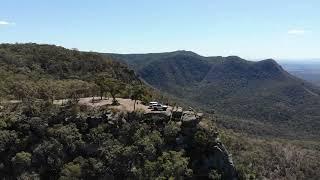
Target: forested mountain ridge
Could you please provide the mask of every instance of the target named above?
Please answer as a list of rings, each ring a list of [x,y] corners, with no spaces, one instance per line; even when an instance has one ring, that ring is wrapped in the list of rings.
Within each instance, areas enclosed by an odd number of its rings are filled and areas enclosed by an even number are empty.
[[[37,96],[37,98],[56,98],[65,98],[75,95],[70,91],[78,91],[80,96],[88,95],[90,91],[98,91],[95,82],[100,75],[123,83],[124,85],[135,84],[141,84],[140,79],[136,76],[134,71],[129,69],[125,64],[115,61],[110,58],[104,57],[97,53],[89,52],[81,52],[77,50],[71,50],[61,47],[53,45],[39,44],[30,43],[28,44],[0,44],[0,84],[1,92],[0,97],[13,96],[19,99],[26,97]],[[53,95],[57,97],[48,97]],[[6,97],[10,99],[11,97]]]
[[[117,76],[123,80],[128,82],[133,80],[134,76],[134,71],[128,69],[126,65],[120,63],[112,60],[111,58],[103,57],[97,53],[89,52],[81,52],[77,50],[70,50],[59,46],[42,44],[42,45],[30,43],[28,44],[0,44],[0,48],[1,68],[8,71],[13,71],[17,73],[21,72],[25,74],[31,72],[41,75],[45,75],[51,78],[60,79],[76,78],[89,79],[97,73],[108,72],[110,75]]]
[[[237,121],[227,122],[220,122],[226,127],[231,127],[240,131],[253,132],[247,127],[257,126],[261,127],[261,123],[275,128],[265,128],[269,135],[298,138],[315,138],[320,137],[320,110],[320,92],[319,88],[288,73],[275,61],[271,59],[255,62],[245,60],[235,56],[225,57],[204,57],[188,51],[175,51],[177,52],[146,54],[123,55],[111,54],[105,54],[128,64],[137,71],[137,74],[148,83],[161,90],[184,98],[210,112],[214,111],[217,113],[235,117],[234,119],[244,119],[242,129],[239,128]]]

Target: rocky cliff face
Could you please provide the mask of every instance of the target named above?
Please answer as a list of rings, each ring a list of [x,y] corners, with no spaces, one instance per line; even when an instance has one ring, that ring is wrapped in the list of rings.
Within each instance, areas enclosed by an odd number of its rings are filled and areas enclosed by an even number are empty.
[[[190,158],[192,163],[191,164],[192,168],[197,175],[203,179],[208,178],[208,174],[216,171],[220,174],[223,179],[231,179],[229,180],[237,179],[237,172],[233,162],[231,156],[223,144],[219,139],[218,132],[211,129],[202,121],[203,117],[203,113],[197,113],[193,111],[184,111],[180,108],[178,108],[172,112],[172,115],[168,116],[161,112],[157,113],[147,114],[148,118],[154,119],[153,123],[158,124],[161,120],[164,124],[172,122],[178,127],[179,127],[179,131],[176,135],[174,144],[178,149],[186,151],[186,153]]]
[[[184,143],[188,152],[190,152],[190,156],[194,159],[194,166],[201,168],[196,168],[199,174],[210,174],[211,170],[216,170],[222,174],[223,179],[237,179],[237,173],[231,157],[230,155],[218,137],[218,133],[211,130],[204,126],[200,123],[202,119],[202,114],[196,113],[192,111],[183,111],[181,119],[181,134],[184,140]],[[208,137],[202,137],[203,133]],[[202,141],[204,140],[208,143]]]

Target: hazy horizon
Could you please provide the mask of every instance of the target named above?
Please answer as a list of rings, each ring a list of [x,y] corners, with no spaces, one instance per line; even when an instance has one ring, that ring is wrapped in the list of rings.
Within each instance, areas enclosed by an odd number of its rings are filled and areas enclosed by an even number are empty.
[[[300,63],[304,62],[309,63],[320,63],[320,58],[294,58],[290,59],[286,58],[261,58],[253,59],[240,56],[235,54],[225,55],[226,56],[218,55],[204,55],[191,50],[185,50],[181,49],[168,51],[150,52],[143,52],[139,53],[139,52],[132,53],[128,53],[108,52],[104,52],[92,50],[83,50],[79,49],[76,47],[66,47],[62,45],[46,43],[26,42],[1,42],[1,44],[7,44],[5,43],[12,44],[23,44],[34,43],[44,45],[54,45],[63,47],[71,50],[72,49],[76,49],[80,51],[87,52],[105,53],[108,54],[108,53],[113,54],[148,54],[167,53],[181,51],[192,52],[197,54],[201,56],[208,57],[223,56],[221,57],[233,56],[237,56],[244,59],[251,61],[258,61],[268,59],[273,59],[279,62],[284,63],[288,62],[289,63]]]
[[[132,1],[98,1],[94,3],[87,1],[31,1],[5,0],[1,2],[0,21],[0,43],[30,42],[54,44],[69,48],[77,48],[83,51],[89,51],[123,53],[135,53],[166,52],[181,49],[191,50],[205,56],[223,56],[236,55],[248,59],[311,59],[320,57],[320,52],[317,47],[320,40],[320,26],[318,22],[320,1],[314,0],[307,1],[289,0],[277,1],[279,0],[259,1],[251,0],[233,1],[229,0],[225,1],[205,0],[195,1],[187,0],[182,3],[168,0],[162,1],[148,1],[144,0]]]

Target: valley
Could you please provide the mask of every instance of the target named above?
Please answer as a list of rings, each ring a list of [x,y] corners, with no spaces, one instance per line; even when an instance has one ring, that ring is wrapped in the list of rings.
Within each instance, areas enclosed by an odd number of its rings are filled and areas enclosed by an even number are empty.
[[[291,138],[296,139],[318,139],[320,136],[319,132],[320,126],[319,122],[320,112],[320,89],[315,85],[294,76],[286,71],[275,61],[270,59],[257,62],[248,61],[235,56],[227,57],[204,57],[189,51],[178,51],[166,53],[121,55],[115,54],[106,54],[130,65],[145,82],[162,91],[171,94],[207,111],[209,114],[212,112],[223,117],[227,116],[230,117],[228,121],[222,120],[220,124],[225,127],[232,127],[232,129],[240,132],[244,131],[250,134],[256,135],[263,134],[263,136]]]

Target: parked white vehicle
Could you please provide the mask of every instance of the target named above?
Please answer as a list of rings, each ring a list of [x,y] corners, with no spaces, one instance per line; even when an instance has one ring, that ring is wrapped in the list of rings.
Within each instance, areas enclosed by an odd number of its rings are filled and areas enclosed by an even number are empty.
[[[147,108],[152,109],[153,109],[154,105],[160,104],[157,102],[149,102],[149,107]]]
[[[168,106],[160,104],[157,104],[153,106],[153,110],[158,111],[166,111],[168,107]]]
[[[149,107],[147,108],[157,111],[166,111],[168,107],[168,106],[160,104],[160,103],[153,101],[155,102],[149,102]]]

